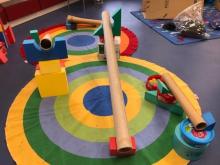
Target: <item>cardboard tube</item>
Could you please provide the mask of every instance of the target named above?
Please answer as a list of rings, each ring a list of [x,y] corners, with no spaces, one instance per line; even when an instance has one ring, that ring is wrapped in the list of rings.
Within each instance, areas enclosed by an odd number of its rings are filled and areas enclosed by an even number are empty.
[[[52,48],[52,39],[50,35],[51,34],[46,34],[40,41],[40,47],[44,50],[48,50]]]
[[[112,29],[109,13],[105,10],[102,14],[103,27],[104,31],[105,47],[105,51],[106,55],[108,72],[109,76],[110,89],[111,97],[113,112],[114,123],[116,135],[117,148],[119,155],[120,153],[124,155],[125,155],[130,153],[132,149],[131,138],[129,134],[127,123],[127,120],[125,112],[125,106],[122,92],[120,80],[119,75],[119,70],[117,62],[117,58],[116,56],[113,38]]]
[[[178,102],[181,106],[184,111],[192,123],[195,129],[198,130],[204,130],[206,127],[206,123],[205,121],[200,114],[198,114],[190,102],[180,89],[176,83],[169,74],[170,73],[165,73],[161,75],[162,77],[162,78],[171,91],[172,93],[175,97]]]
[[[67,18],[68,21],[71,22],[76,23],[91,24],[98,26],[103,22],[100,20],[89,19],[77,17],[68,15]]]

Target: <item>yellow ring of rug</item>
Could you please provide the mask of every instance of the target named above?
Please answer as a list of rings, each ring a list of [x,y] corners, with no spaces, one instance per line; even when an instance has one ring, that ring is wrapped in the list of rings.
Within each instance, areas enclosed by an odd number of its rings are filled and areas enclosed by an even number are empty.
[[[74,118],[82,124],[87,125],[85,126],[96,128],[112,128],[114,127],[113,118],[112,116],[99,116],[95,115],[90,112],[85,108],[83,103],[83,99],[87,92],[94,88],[98,86],[102,86],[109,85],[109,80],[106,78],[97,78],[99,79],[92,80],[85,83],[76,88],[71,95],[69,101],[69,108],[70,112]],[[122,80],[121,81],[122,89],[125,93],[128,101],[126,107],[126,114],[128,122],[132,120],[140,111],[141,107],[141,101],[139,100],[133,100],[132,102],[132,96],[136,96],[137,99],[139,95],[135,88],[128,83]],[[77,100],[74,98],[78,98]],[[133,110],[136,109],[135,111]]]
[[[29,98],[37,87],[35,82],[33,78],[20,92],[15,99],[9,110],[5,129],[6,140],[7,142],[7,146],[9,150],[12,157],[16,157],[17,162],[16,160],[17,165],[44,165],[48,164],[47,162],[37,155],[30,145],[26,137],[24,132],[23,121],[23,115],[25,107],[26,104]]]

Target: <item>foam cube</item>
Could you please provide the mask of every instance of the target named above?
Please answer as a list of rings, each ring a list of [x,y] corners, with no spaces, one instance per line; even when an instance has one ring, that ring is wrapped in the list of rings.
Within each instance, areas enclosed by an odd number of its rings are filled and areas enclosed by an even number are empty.
[[[34,38],[35,42],[39,44],[40,42],[40,40],[38,30],[32,30],[31,29],[30,34],[33,40]]]
[[[41,97],[46,97],[55,96],[64,95],[68,94],[69,90],[67,77],[66,72],[64,67],[63,67],[60,72],[51,73],[45,74],[41,74],[39,70],[38,69],[35,73],[35,79],[40,93]]]
[[[12,44],[14,44],[16,41],[14,33],[12,28],[10,27],[12,26],[8,26],[8,27],[5,31],[5,35],[7,39],[9,45]]]
[[[48,50],[42,50],[39,46],[34,39],[26,40],[23,41],[24,50],[25,50],[26,57],[29,63],[32,63],[41,61],[45,61],[59,59],[63,59],[68,58],[68,56],[65,39],[62,37],[56,37],[55,40],[54,44],[52,49]]]
[[[58,72],[59,72],[61,71],[61,67],[60,60],[52,60],[48,61],[40,61],[39,64],[40,73],[43,74]]]
[[[0,63],[3,64],[7,63],[8,59],[5,53],[0,51]]]

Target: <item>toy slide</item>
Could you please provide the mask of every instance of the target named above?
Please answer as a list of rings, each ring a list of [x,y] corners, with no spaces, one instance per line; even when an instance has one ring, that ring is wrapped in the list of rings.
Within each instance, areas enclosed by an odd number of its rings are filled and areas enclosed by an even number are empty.
[[[162,77],[165,82],[169,88],[172,92],[176,99],[179,103],[183,109],[187,116],[188,116],[192,123],[195,128],[195,129],[200,130],[204,130],[206,127],[206,123],[202,117],[203,116],[199,115],[191,104],[186,97],[179,88],[175,82],[172,78],[168,73],[164,73],[163,75],[162,73]]]

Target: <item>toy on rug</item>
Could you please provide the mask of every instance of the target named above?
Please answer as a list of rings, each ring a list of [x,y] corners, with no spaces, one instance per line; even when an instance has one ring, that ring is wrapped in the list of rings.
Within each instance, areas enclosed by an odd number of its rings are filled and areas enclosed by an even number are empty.
[[[165,73],[161,75],[152,75],[147,79],[146,88],[148,90],[145,94],[145,99],[158,105],[178,115],[182,115],[184,111],[188,118],[184,120],[176,127],[175,131],[173,144],[175,150],[179,155],[188,160],[195,160],[199,159],[208,146],[213,140],[215,136],[214,130],[215,122],[214,116],[209,112],[202,115],[199,112],[192,104],[182,91],[175,81],[169,73]]]
[[[131,137],[129,134],[126,115],[125,110],[125,106],[122,91],[117,60],[119,57],[119,44],[116,39],[120,39],[121,25],[121,9],[119,9],[112,17],[114,21],[112,26],[110,19],[109,13],[105,10],[102,14],[102,24],[93,34],[101,36],[102,40],[104,44],[104,52],[102,52],[106,58],[109,78],[110,90],[112,106],[113,114],[114,124],[116,135],[116,137],[110,137],[109,146],[109,151],[112,156],[126,156],[134,154],[136,151],[136,146],[134,137]]]
[[[188,119],[183,120],[180,124],[178,124],[175,130],[173,141],[173,146],[175,150],[179,155],[188,160],[198,160],[203,154],[209,145],[213,140],[215,136],[215,134],[214,127],[216,122],[215,121],[214,117],[211,112],[205,112],[207,113],[203,113],[202,117],[203,117],[207,125],[205,129],[201,130],[197,130],[192,124],[190,120]]]
[[[114,39],[114,46],[116,51],[116,55],[118,59],[120,56],[120,52],[121,36],[120,38],[121,34],[121,9],[120,9],[118,10],[113,14],[112,18],[114,21],[112,26],[112,30]],[[106,58],[105,53],[105,46],[104,48],[105,43],[104,43],[105,41],[103,37],[104,33],[103,30],[103,26],[101,26],[94,32],[94,36],[95,35],[99,36],[100,40],[98,48],[98,52],[101,58]]]
[[[15,38],[14,33],[11,27],[12,26],[9,26],[5,29],[3,24],[1,20],[0,21],[0,63],[4,64],[7,63],[8,60],[7,55],[7,50],[8,46],[14,43],[15,43]]]
[[[68,90],[69,92],[67,77],[65,67],[61,65],[61,64],[60,60],[68,57],[67,51],[66,44],[65,40],[61,37],[56,37],[53,43],[51,38],[49,34],[47,34],[43,37],[40,40],[39,35],[37,30],[31,30],[30,33],[32,39],[28,39],[23,41],[22,48],[23,57],[24,55],[29,63],[34,64],[38,63],[37,68],[35,72],[35,78],[41,97],[46,97],[64,95],[68,94]]]

